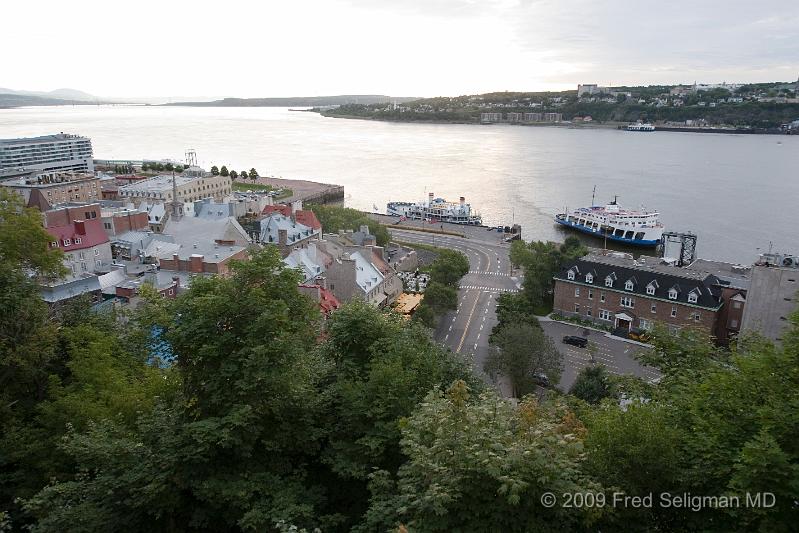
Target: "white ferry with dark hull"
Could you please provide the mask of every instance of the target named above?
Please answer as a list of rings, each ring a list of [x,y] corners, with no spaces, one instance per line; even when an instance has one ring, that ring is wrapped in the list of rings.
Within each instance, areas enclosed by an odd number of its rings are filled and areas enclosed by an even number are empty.
[[[429,193],[427,202],[388,202],[386,214],[390,216],[398,216],[413,220],[424,220],[432,222],[444,222],[467,225],[482,225],[482,219],[480,215],[473,212],[470,204],[466,203],[464,197],[460,197],[459,203],[449,202],[441,198],[434,198],[434,193]]]
[[[592,236],[633,246],[648,247],[654,247],[660,244],[663,232],[663,227],[659,220],[659,212],[637,211],[623,210],[614,199],[609,205],[575,209],[567,213],[556,214],[555,220],[557,223]]]

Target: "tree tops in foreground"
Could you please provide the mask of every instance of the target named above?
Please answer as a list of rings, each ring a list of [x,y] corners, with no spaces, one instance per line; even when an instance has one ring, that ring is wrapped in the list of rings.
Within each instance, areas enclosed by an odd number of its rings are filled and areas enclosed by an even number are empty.
[[[657,332],[649,362],[664,374],[657,385],[631,381],[619,388],[631,402],[622,409],[615,393],[593,405],[568,395],[508,402],[483,385],[465,361],[433,341],[429,329],[358,301],[343,307],[325,324],[313,303],[298,293],[296,273],[283,267],[277,252],[267,249],[236,265],[230,278],[199,278],[173,301],[144,288],[145,305],[123,315],[100,314],[80,300],[58,309],[47,309],[29,275],[57,271],[62,257],[50,250],[37,218],[8,196],[0,201],[0,458],[0,527],[40,531],[280,531],[292,526],[327,531],[666,531],[792,531],[799,516],[795,501],[799,488],[799,316],[781,347],[756,338],[742,340],[731,352],[723,352],[693,331],[674,337]],[[643,496],[650,492],[712,496],[765,492],[775,493],[775,507],[701,508],[564,507],[562,494],[576,492],[611,499],[613,493]],[[163,367],[152,360],[165,342],[173,364]],[[557,496],[555,507],[540,505],[547,491]]]

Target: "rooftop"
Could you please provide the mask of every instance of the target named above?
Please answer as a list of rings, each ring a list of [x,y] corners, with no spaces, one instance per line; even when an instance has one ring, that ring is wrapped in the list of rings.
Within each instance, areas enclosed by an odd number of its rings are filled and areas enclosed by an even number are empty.
[[[120,186],[119,191],[130,190],[150,192],[162,192],[171,191],[173,187],[173,176],[164,174],[155,176],[150,178],[126,185]],[[202,176],[188,176],[176,174],[174,177],[175,183],[177,187],[187,184],[202,178]]]
[[[5,145],[25,144],[48,143],[71,140],[82,140],[89,141],[91,140],[87,137],[71,134],[60,133],[56,134],[36,137],[24,138],[18,138],[0,139],[0,146]]]

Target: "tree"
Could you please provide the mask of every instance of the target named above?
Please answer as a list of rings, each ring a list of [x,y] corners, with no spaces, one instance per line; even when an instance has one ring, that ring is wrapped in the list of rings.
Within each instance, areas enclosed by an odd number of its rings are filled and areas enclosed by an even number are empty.
[[[235,181],[238,177],[238,173],[234,170],[235,171],[231,171],[229,175],[231,179],[231,180]]]
[[[177,173],[179,173],[183,172],[184,168],[182,165],[177,165],[174,167],[174,171]]]
[[[249,176],[250,178],[253,182],[254,183],[258,180],[258,176],[259,175],[250,173]]]
[[[213,165],[210,170],[212,175],[215,176],[220,175],[220,171],[218,167],[215,165]]]
[[[518,261],[524,269],[524,284],[522,292],[533,308],[539,310],[541,314],[545,314],[551,310],[554,291],[554,277],[566,263],[586,254],[587,250],[576,237],[567,237],[563,244],[559,245],[549,242],[537,242],[525,243],[521,241],[514,241],[512,250],[513,254],[512,261]]]
[[[143,162],[141,168],[142,171],[145,172],[149,170],[150,170],[150,164],[146,162]]]
[[[442,315],[448,311],[457,309],[457,292],[455,288],[448,286],[436,281],[429,284],[425,290],[423,303],[427,306],[429,306],[436,315]]]
[[[495,337],[491,346],[483,369],[495,380],[501,375],[507,376],[510,380],[514,397],[519,398],[535,390],[535,384],[533,378],[536,374],[545,374],[553,385],[559,381],[562,369],[562,354],[558,351],[553,342],[540,327],[521,322],[511,324],[503,328]]]
[[[220,170],[220,175],[224,177],[226,177],[230,175],[227,167],[223,165]]]
[[[559,500],[552,508],[540,504],[545,493],[596,493],[603,488],[583,473],[580,467],[585,429],[572,413],[561,404],[538,405],[532,398],[524,399],[517,408],[490,392],[472,396],[466,383],[456,380],[445,393],[438,389],[429,393],[416,411],[402,425],[402,450],[407,459],[394,478],[389,472],[378,470],[370,478],[371,503],[362,531],[394,531],[402,523],[411,531],[441,532],[458,531],[497,531],[512,532],[581,530],[595,522],[605,511],[598,508],[565,508]]]
[[[595,404],[606,398],[611,398],[615,394],[613,385],[604,367],[599,365],[585,366],[578,374],[576,379],[569,391],[569,393],[591,404]]]
[[[437,258],[430,264],[430,276],[432,282],[437,282],[452,287],[457,287],[461,279],[469,270],[469,262],[465,255],[459,251],[447,249],[443,249],[438,252]]]
[[[253,176],[257,179],[259,175],[255,168],[251,168],[249,172],[250,177],[252,178]]]
[[[166,171],[172,171],[174,170],[174,166],[172,162],[168,162],[164,165],[163,166]]]
[[[239,175],[242,178],[240,179],[246,180],[248,177],[248,175],[246,171],[242,171]]]
[[[497,322],[491,331],[491,339],[494,339],[501,329],[509,324],[518,323],[527,323],[537,327],[541,327],[529,302],[522,294],[516,293],[502,293],[497,298],[496,314]]]
[[[312,210],[319,220],[325,232],[336,233],[340,230],[351,230],[356,231],[360,230],[361,226],[367,226],[369,230],[370,234],[374,235],[379,246],[385,246],[390,240],[390,235],[385,226],[374,220],[364,215],[364,213],[354,209],[331,205],[314,205],[316,204],[305,207]]]

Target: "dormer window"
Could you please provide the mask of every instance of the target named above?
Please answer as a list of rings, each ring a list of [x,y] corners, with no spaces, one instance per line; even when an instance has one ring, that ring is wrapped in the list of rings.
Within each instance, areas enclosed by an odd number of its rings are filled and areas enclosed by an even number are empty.
[[[52,242],[51,243],[51,247],[58,247],[58,241],[54,241]]]
[[[586,283],[592,284],[593,282],[593,275],[589,273],[589,274],[586,275],[585,278]]]
[[[75,244],[81,244],[82,241],[81,238],[75,238]]]
[[[63,239],[63,242],[64,246],[68,246],[72,244],[71,241],[71,239]]]
[[[698,291],[695,289],[688,294],[688,302],[691,303],[696,303],[698,300]]]
[[[627,280],[625,284],[625,289],[629,291],[632,291],[634,287],[634,284],[632,280]]]
[[[573,270],[569,270],[567,274],[567,278],[570,280],[574,280],[575,278],[575,274]]]
[[[678,293],[676,289],[672,288],[669,291],[668,295],[669,299],[676,300],[677,298]]]
[[[605,286],[608,287],[612,287],[613,285],[613,278],[609,276],[605,278]]]

